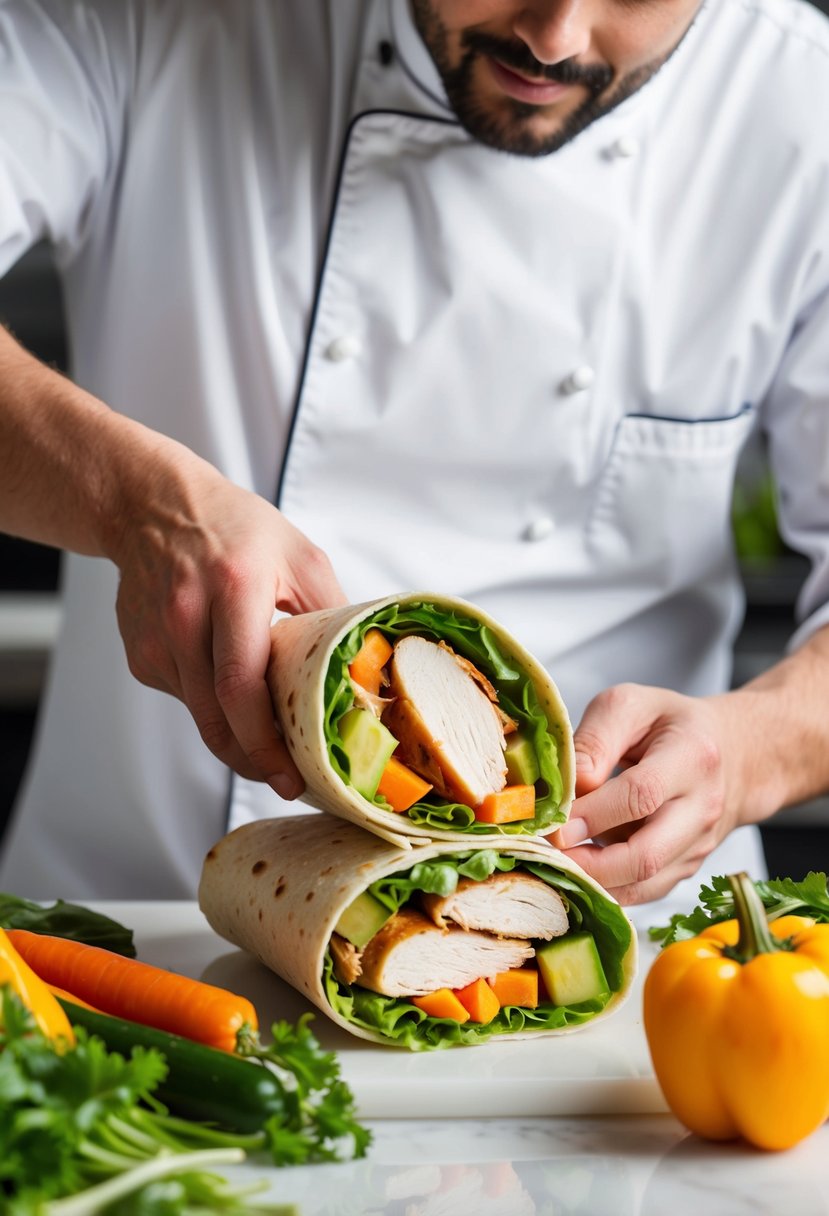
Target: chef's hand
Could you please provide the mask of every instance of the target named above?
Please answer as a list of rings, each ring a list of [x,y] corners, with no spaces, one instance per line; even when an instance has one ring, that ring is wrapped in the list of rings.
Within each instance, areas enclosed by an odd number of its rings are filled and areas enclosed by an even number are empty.
[[[151,476],[153,489],[142,497],[148,508],[123,524],[113,557],[121,572],[116,612],[131,672],[146,685],[173,694],[187,705],[209,750],[241,775],[269,783],[282,797],[291,798],[303,792],[303,782],[276,727],[265,675],[270,655],[270,625],[275,608],[295,614],[347,602],[327,557],[266,500],[227,481],[212,466],[179,448],[176,471]]]
[[[658,688],[624,684],[601,693],[589,705],[574,737],[576,756],[576,797],[569,820],[550,839],[624,904],[636,904],[662,897],[680,880],[693,874],[708,854],[738,823],[738,799],[732,796],[737,776],[729,767],[731,716],[723,708],[729,697],[693,698]]]

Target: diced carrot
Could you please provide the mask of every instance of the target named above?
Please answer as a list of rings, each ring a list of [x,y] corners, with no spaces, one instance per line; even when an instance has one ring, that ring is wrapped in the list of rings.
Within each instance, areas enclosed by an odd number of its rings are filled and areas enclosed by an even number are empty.
[[[480,822],[495,824],[500,824],[533,818],[535,814],[535,788],[531,785],[511,785],[486,796],[483,801],[475,810],[475,817]]]
[[[501,1008],[497,997],[485,979],[480,978],[463,988],[455,991],[455,995],[460,1002],[467,1011],[471,1020],[476,1023],[487,1024],[492,1021]]]
[[[428,994],[411,998],[413,1003],[429,1015],[438,1018],[446,1018],[462,1023],[470,1019],[469,1013],[453,992],[447,988],[443,988]]]
[[[382,794],[395,812],[404,812],[417,802],[432,789],[431,785],[392,756],[387,763],[377,787],[377,793]]]
[[[539,973],[535,970],[527,968],[509,970],[490,978],[489,984],[499,1002],[500,1007],[509,1006],[516,1006],[524,1008],[536,1008],[539,1000]]]
[[[382,669],[391,657],[393,647],[378,629],[369,629],[357,654],[349,666],[349,672],[352,680],[370,693],[377,695],[380,690]]]

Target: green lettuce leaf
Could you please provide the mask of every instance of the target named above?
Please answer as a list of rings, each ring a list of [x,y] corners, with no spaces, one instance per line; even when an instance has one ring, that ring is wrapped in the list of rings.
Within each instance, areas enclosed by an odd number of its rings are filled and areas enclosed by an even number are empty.
[[[344,985],[335,978],[331,954],[327,951],[323,970],[323,986],[332,1008],[351,1024],[377,1032],[411,1050],[425,1050],[480,1043],[497,1036],[525,1030],[553,1030],[585,1022],[602,1010],[624,981],[623,960],[631,942],[632,929],[622,909],[603,894],[581,886],[577,879],[553,866],[504,856],[492,850],[481,850],[474,853],[461,853],[417,863],[410,869],[378,880],[366,889],[394,913],[418,891],[446,896],[454,892],[460,877],[468,877],[480,881],[497,871],[526,870],[554,887],[566,898],[571,926],[592,932],[612,993],[569,1007],[546,1004],[534,1010],[507,1006],[487,1025],[434,1018],[403,998],[386,997],[356,985]]]
[[[492,630],[478,621],[424,602],[401,606],[390,605],[355,626],[342,640],[331,657],[324,685],[324,728],[331,765],[343,781],[349,784],[349,761],[339,737],[338,722],[353,705],[354,699],[348,668],[369,629],[378,628],[392,640],[412,634],[443,641],[472,662],[494,683],[501,708],[514,719],[534,745],[544,790],[537,798],[534,819],[498,826],[477,822],[471,808],[429,794],[405,813],[414,824],[436,831],[456,830],[479,835],[522,835],[553,827],[567,818],[562,808],[563,785],[558,756],[558,743],[538,702],[534,686],[502,652]],[[376,806],[392,811],[381,795],[374,799]]]

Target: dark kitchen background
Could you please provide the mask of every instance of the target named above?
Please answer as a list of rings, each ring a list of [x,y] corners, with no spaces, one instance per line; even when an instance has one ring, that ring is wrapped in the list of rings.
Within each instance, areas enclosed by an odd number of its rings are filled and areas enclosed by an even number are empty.
[[[55,550],[0,535],[0,839],[22,776],[33,733],[39,697],[50,648],[59,623],[60,554]],[[738,685],[779,659],[793,628],[793,602],[807,570],[804,561],[784,548],[776,532],[773,488],[759,448],[750,452],[734,500],[734,527],[747,595],[747,615],[736,647],[734,681]],[[64,324],[60,287],[47,246],[33,248],[0,282],[0,323],[6,324],[26,347],[48,363],[65,370],[67,363]],[[782,812],[761,829],[770,873],[798,878],[811,869],[829,870],[829,802],[828,798]],[[820,0],[818,7],[829,13],[829,0]]]

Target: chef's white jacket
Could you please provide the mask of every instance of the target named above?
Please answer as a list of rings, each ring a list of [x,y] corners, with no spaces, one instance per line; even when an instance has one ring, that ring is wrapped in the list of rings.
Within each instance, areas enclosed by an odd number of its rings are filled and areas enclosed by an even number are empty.
[[[742,604],[730,538],[729,508],[735,463],[752,429],[768,432],[786,538],[814,562],[799,608],[801,639],[829,617],[829,30],[817,11],[789,0],[710,0],[668,65],[642,90],[551,157],[521,159],[477,145],[456,122],[403,0],[249,2],[6,0],[0,4],[0,272],[41,237],[54,242],[63,273],[75,379],[116,408],[186,443],[237,482],[270,498],[330,556],[348,596],[357,601],[399,590],[427,589],[469,597],[500,620],[550,668],[576,721],[592,694],[627,679],[702,695],[726,689]],[[22,801],[6,849],[0,887],[42,897],[192,897],[205,850],[226,828],[250,817],[296,811],[267,788],[234,778],[204,747],[185,707],[130,677],[114,618],[117,571],[106,561],[72,557],[65,568],[65,615]],[[762,866],[755,829],[734,835],[709,870]],[[690,879],[677,901],[688,906],[698,886]]]

